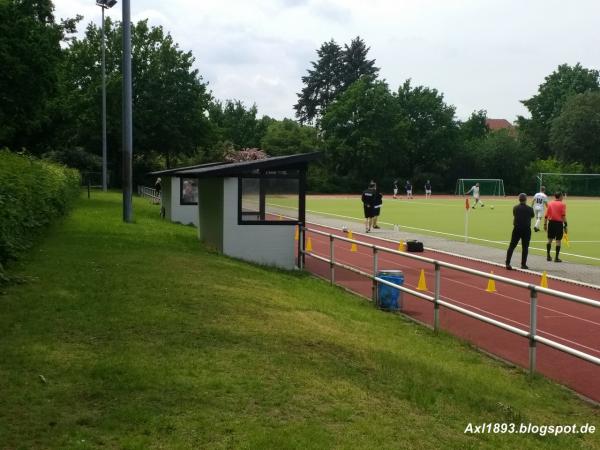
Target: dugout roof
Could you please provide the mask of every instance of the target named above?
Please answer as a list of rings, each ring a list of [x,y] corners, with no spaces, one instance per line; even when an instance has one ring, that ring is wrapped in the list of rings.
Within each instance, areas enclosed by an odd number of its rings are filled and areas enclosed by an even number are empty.
[[[282,156],[265,158],[265,159],[236,162],[218,162],[153,172],[149,173],[156,176],[165,175],[198,178],[227,177],[233,177],[257,171],[272,170],[282,170],[306,167],[309,162],[317,159],[322,155],[319,151],[310,153]]]

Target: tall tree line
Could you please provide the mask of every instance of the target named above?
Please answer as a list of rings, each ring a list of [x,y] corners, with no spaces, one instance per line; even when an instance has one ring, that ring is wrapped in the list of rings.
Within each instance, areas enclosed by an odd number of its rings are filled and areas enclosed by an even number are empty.
[[[0,4],[0,63],[4,70],[0,71],[0,146],[56,160],[86,171],[99,171],[101,146],[101,26],[89,23],[82,38],[73,37],[80,16],[57,24],[53,14],[54,6],[51,0],[30,1],[2,0]],[[192,52],[182,50],[163,27],[151,27],[145,19],[132,25],[133,106],[134,112],[134,174],[139,178],[149,171],[185,163],[195,163],[218,159],[232,149],[259,147],[271,118],[258,116],[256,105],[247,106],[236,100],[215,100],[195,65]],[[105,21],[108,161],[114,185],[118,185],[121,172],[121,96],[122,26],[108,17]]]
[[[367,45],[359,36],[343,46],[332,40],[322,43],[302,80],[303,86],[294,107],[298,120],[259,117],[257,105],[245,105],[236,99],[216,100],[195,65],[192,52],[182,50],[163,27],[153,27],[143,20],[133,25],[134,139],[134,173],[142,175],[153,169],[218,160],[233,150],[244,148],[263,148],[270,156],[322,150],[325,157],[310,170],[311,189],[321,191],[346,191],[360,189],[373,177],[386,187],[396,178],[410,179],[417,187],[429,178],[438,191],[451,191],[457,178],[503,177],[508,191],[520,191],[533,184],[534,174],[540,171],[600,172],[600,78],[597,70],[563,64],[544,79],[536,93],[523,101],[531,117],[519,117],[514,130],[491,132],[486,125],[486,110],[475,111],[465,122],[457,119],[454,106],[447,103],[439,90],[407,81],[394,88],[379,78],[379,71]],[[81,39],[72,37],[80,17],[57,22],[53,14],[54,6],[51,0],[0,0],[0,113],[0,146],[62,161],[83,170],[99,171],[101,143],[101,117],[100,26],[88,24]],[[109,168],[119,178],[121,159],[121,24],[106,18],[107,80]]]

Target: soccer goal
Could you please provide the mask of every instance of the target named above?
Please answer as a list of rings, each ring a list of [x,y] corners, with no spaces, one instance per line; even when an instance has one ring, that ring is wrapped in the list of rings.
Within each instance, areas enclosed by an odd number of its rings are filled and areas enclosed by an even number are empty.
[[[585,174],[547,173],[539,173],[537,177],[538,181],[538,187],[546,186],[546,193],[550,195],[555,192],[559,191],[572,196],[600,196],[600,174]]]
[[[505,196],[504,184],[502,179],[467,179],[461,178],[457,180],[455,194],[459,195],[463,195],[467,192],[477,183],[479,183],[480,191],[480,195],[493,196]]]

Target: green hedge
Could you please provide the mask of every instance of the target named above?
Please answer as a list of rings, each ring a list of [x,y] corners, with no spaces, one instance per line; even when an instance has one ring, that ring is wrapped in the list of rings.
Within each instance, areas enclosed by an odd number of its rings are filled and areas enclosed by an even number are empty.
[[[79,194],[79,172],[53,163],[13,153],[7,150],[0,150],[0,278],[3,278],[2,267],[7,261],[16,259],[22,251],[30,247],[40,229],[46,226],[56,218],[65,214],[74,200]]]

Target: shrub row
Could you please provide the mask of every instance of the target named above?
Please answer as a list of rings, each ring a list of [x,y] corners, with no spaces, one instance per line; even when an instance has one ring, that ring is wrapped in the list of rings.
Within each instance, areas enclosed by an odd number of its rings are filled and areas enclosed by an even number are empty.
[[[8,261],[16,259],[22,251],[30,247],[40,229],[46,226],[55,219],[65,214],[79,193],[80,176],[78,171],[63,166],[0,149],[0,278],[3,278],[2,266]]]

